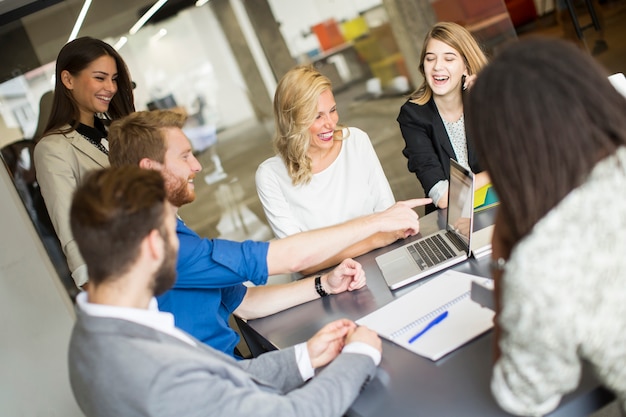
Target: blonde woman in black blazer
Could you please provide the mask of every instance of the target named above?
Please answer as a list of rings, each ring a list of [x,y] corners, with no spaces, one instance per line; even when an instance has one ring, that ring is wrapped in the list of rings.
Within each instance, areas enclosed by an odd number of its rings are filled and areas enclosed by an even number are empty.
[[[448,182],[450,173],[448,160],[452,158],[476,173],[476,187],[489,183],[489,176],[479,166],[476,154],[470,140],[465,135],[463,112],[463,91],[473,83],[477,73],[487,64],[487,59],[480,47],[470,33],[460,25],[448,22],[440,22],[435,25],[426,36],[421,53],[420,68],[424,81],[403,106],[397,119],[406,145],[403,152],[408,161],[408,171],[415,173],[427,195],[439,209],[447,207]]]

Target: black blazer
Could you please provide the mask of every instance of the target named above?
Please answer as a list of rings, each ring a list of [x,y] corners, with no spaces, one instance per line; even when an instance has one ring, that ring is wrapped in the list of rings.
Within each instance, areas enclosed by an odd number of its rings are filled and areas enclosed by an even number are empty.
[[[457,160],[452,145],[433,98],[424,105],[419,105],[408,101],[402,106],[397,119],[406,145],[402,152],[408,160],[408,170],[416,174],[423,188],[426,195],[435,184],[441,180],[449,180],[450,173],[449,158]],[[468,158],[472,172],[477,173],[482,171],[471,139],[467,136]]]

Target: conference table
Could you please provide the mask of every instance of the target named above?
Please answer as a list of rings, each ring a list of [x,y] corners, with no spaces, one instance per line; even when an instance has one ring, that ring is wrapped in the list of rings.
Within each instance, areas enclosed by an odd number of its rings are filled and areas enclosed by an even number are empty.
[[[496,403],[490,392],[490,382],[493,359],[493,331],[489,331],[435,362],[411,352],[383,338],[383,357],[376,376],[365,388],[348,412],[347,416],[481,416],[509,416]],[[432,279],[436,279],[442,272],[394,291],[389,290],[375,261],[376,256],[445,227],[445,210],[439,210],[420,218],[420,234],[376,250],[356,258],[362,265],[367,275],[367,286],[355,292],[349,292],[318,299],[264,318],[248,321],[244,332],[250,332],[269,347],[280,349],[305,341],[328,322],[341,318],[356,320],[372,312]],[[613,400],[613,395],[599,385],[589,369],[585,369],[580,384],[576,391],[564,397],[559,407],[550,416],[586,416]],[[489,255],[478,259],[472,258],[449,269],[489,278]],[[496,207],[475,214],[474,230],[481,229],[493,223]]]

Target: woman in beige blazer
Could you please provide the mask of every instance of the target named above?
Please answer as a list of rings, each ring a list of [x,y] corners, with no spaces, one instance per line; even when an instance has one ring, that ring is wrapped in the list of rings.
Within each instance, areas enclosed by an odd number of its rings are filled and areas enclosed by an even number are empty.
[[[109,166],[108,157],[107,126],[110,121],[120,118],[134,111],[132,84],[128,70],[122,58],[112,46],[97,39],[82,37],[66,44],[61,50],[57,58],[55,76],[55,89],[51,113],[43,137],[35,148],[34,159],[38,182],[49,214],[66,257],[76,285],[81,288],[87,281],[87,269],[72,235],[69,224],[69,211],[73,191],[89,171]]]

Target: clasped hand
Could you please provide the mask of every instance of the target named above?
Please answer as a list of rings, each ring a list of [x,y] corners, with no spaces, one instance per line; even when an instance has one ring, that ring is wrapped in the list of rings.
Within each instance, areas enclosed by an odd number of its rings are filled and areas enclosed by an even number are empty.
[[[338,356],[341,352],[344,346],[352,342],[360,342],[365,343],[382,352],[382,343],[379,337],[375,332],[364,326],[357,326],[353,321],[346,319],[341,319],[332,322],[326,325],[313,336],[307,343],[307,347],[312,367],[316,369],[329,363]]]
[[[343,261],[336,267],[332,271],[328,273],[323,282],[325,288],[329,293],[334,294],[340,293],[346,291],[353,291],[361,288],[366,285],[366,277],[364,272],[360,263],[352,259],[348,258]]]

